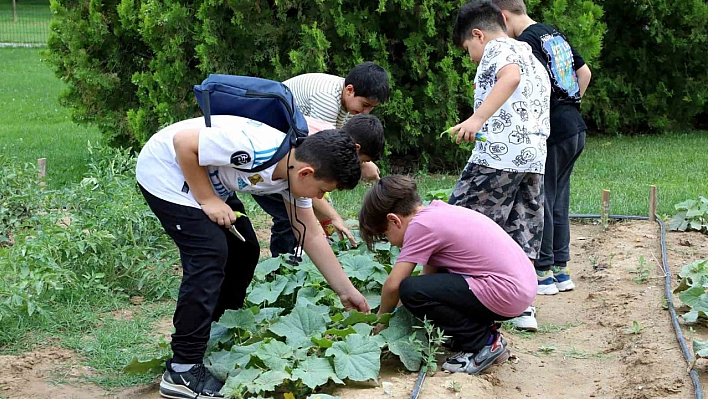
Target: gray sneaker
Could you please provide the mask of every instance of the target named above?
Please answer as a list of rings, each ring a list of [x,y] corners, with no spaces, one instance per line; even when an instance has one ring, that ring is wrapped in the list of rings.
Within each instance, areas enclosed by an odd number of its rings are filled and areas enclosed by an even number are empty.
[[[496,337],[493,343],[485,346],[477,353],[460,352],[454,356],[450,358],[443,364],[442,369],[451,372],[462,372],[473,375],[478,374],[495,364],[500,364],[504,362],[509,358],[510,354],[507,348],[507,343],[498,331]]]
[[[210,373],[203,364],[196,364],[189,370],[185,372],[175,372],[171,366],[171,360],[167,360],[167,369],[163,375],[160,384],[160,395],[166,398],[175,399],[193,399],[224,398],[220,393],[223,384]]]

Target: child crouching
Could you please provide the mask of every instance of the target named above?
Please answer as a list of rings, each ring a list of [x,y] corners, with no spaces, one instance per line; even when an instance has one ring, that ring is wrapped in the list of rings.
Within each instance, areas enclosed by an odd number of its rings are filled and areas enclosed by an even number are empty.
[[[410,178],[402,176],[390,176],[382,179],[366,194],[359,218],[361,236],[371,250],[376,241],[385,239],[402,250],[383,287],[379,315],[392,312],[400,300],[404,306],[420,319],[426,318],[450,337],[447,345],[459,354],[447,359],[442,368],[451,372],[479,373],[495,364],[504,362],[509,356],[506,342],[500,334],[498,322],[511,319],[522,314],[533,301],[536,294],[537,280],[527,255],[506,232],[488,217],[467,208],[449,205],[441,201],[433,201],[428,207],[422,204],[415,182]],[[410,276],[418,263],[424,266],[419,276]]]

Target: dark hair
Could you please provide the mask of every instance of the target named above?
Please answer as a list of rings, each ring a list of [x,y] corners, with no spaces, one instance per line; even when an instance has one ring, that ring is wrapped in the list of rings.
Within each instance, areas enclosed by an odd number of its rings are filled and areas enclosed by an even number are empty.
[[[420,196],[417,191],[417,185],[413,179],[403,175],[392,175],[381,179],[366,193],[362,207],[359,213],[359,221],[360,235],[371,252],[376,242],[382,240],[388,224],[387,214],[392,213],[402,216],[409,216],[422,204]]]
[[[354,67],[345,78],[344,86],[353,85],[355,95],[383,103],[389,100],[390,92],[388,74],[384,68],[372,62],[364,62]]]
[[[354,140],[348,135],[336,130],[331,129],[319,132],[304,139],[301,144],[296,147],[294,155],[296,160],[309,164],[315,169],[314,177],[321,180],[334,181],[337,185],[337,189],[344,190],[353,189],[359,182],[361,174],[359,161]]]
[[[349,119],[341,129],[341,131],[350,135],[356,144],[360,144],[359,154],[368,156],[373,161],[377,161],[382,157],[384,149],[385,139],[382,125],[379,119],[375,115],[367,114],[358,114]]]
[[[453,30],[453,42],[456,46],[461,47],[464,41],[471,37],[473,28],[485,31],[501,31],[506,32],[506,26],[503,15],[500,9],[489,0],[472,0],[461,7],[458,13]]]
[[[523,15],[527,13],[527,9],[524,0],[492,0],[493,4],[503,11],[508,11],[514,14],[519,15]]]

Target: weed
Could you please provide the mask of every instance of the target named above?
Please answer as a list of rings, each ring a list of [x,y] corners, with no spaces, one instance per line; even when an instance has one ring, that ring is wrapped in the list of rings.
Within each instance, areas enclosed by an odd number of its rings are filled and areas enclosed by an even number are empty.
[[[633,335],[639,334],[642,332],[643,328],[639,323],[638,321],[632,321],[632,326],[629,328],[625,329],[625,332],[629,334],[635,334]]]
[[[453,392],[457,393],[461,392],[462,387],[460,383],[456,381],[449,381],[447,385],[446,384],[446,389]]]
[[[548,355],[554,352],[557,348],[554,346],[547,346],[543,345],[538,347],[538,350],[540,353]]]
[[[442,345],[449,337],[445,336],[443,332],[439,327],[435,327],[426,317],[423,321],[423,327],[413,327],[416,328],[420,328],[424,329],[427,337],[427,348],[424,348],[423,367],[429,374],[435,373],[437,369],[437,355],[444,353],[441,349]]]
[[[639,263],[633,272],[636,276],[632,279],[638,284],[644,284],[649,280],[653,267],[646,262],[644,256],[640,256],[638,261]]]

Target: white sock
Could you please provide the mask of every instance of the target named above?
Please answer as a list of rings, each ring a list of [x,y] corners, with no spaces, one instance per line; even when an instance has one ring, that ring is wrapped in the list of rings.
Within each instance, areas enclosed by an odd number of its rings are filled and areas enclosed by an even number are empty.
[[[171,367],[173,371],[178,372],[185,372],[190,370],[196,364],[187,364],[175,363],[171,363]]]

